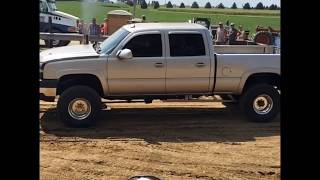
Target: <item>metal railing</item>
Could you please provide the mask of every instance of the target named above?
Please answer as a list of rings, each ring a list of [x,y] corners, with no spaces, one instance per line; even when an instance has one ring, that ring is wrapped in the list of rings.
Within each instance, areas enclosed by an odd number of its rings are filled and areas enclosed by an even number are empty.
[[[81,41],[85,44],[88,44],[89,42],[90,41],[101,42],[105,40],[109,36],[103,36],[87,35],[75,33],[54,33],[40,32],[40,39],[45,40],[60,40],[77,41]]]
[[[79,41],[83,43],[84,44],[89,44],[89,41],[100,42],[104,41],[109,36],[100,36],[83,34],[75,33],[53,33],[52,30],[52,17],[49,17],[49,32],[40,32],[39,37],[40,35],[40,39],[45,40],[49,40],[49,47],[51,48],[53,47],[52,42],[53,40],[57,40],[74,41]]]

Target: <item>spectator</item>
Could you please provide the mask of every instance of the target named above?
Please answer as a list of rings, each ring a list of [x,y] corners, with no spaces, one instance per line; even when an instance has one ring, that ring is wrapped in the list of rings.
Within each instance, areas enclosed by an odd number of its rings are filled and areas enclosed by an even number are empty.
[[[89,26],[89,35],[99,36],[101,33],[100,27],[96,22],[96,18],[94,18],[93,17],[92,22]],[[91,43],[94,43],[92,40]]]
[[[236,40],[238,31],[234,26],[236,24],[232,23],[231,22],[228,36],[229,45],[234,45],[236,44]]]
[[[96,22],[96,18],[94,18],[93,17],[92,22],[89,26],[89,35],[100,35],[100,28],[98,24]]]
[[[225,30],[222,21],[221,23],[220,21],[219,26],[217,29],[215,37],[215,44],[220,45],[226,44],[225,43],[226,30]]]
[[[80,34],[84,34],[84,21],[82,20],[80,20],[78,24],[79,35]]]
[[[103,25],[101,29],[101,34],[103,35],[107,35],[108,33],[108,18],[105,18],[104,21]]]
[[[237,34],[237,39],[240,40],[246,40],[247,39],[246,34],[242,26],[240,24],[239,26],[239,30]]]
[[[103,23],[101,24],[100,25],[100,34],[103,35],[104,34],[104,30],[103,26],[104,28],[104,23]]]

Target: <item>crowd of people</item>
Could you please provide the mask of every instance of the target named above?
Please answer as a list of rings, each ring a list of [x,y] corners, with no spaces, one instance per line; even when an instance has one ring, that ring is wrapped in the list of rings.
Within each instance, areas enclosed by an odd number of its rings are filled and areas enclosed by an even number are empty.
[[[215,44],[218,45],[222,45],[226,44],[233,45],[237,44],[237,41],[242,41],[247,39],[247,35],[241,25],[239,25],[238,29],[235,28],[235,24],[234,23],[230,23],[230,28],[227,30],[222,22],[219,22],[219,26],[216,31],[215,38]],[[96,19],[97,18],[92,18],[92,20],[90,24],[89,25],[83,22],[85,21],[81,20],[80,20],[78,24],[78,29],[80,34],[85,34],[98,36],[103,35],[107,35],[108,33],[108,18],[105,18],[102,24],[101,25],[97,24]],[[146,19],[144,15],[142,17],[142,22],[146,22]],[[227,26],[229,26],[229,22],[227,20]]]
[[[82,20],[79,21],[78,26],[79,33],[82,34],[94,35],[98,36],[103,35],[107,35],[108,33],[108,20],[109,19],[105,18],[103,23],[100,25],[97,24],[96,19],[97,18],[92,18],[92,20],[90,24],[88,25]]]
[[[92,20],[90,24],[88,25],[82,20],[79,21],[78,26],[78,30],[80,34],[96,35],[97,36],[104,35],[108,35],[108,18],[105,18],[102,24],[100,25],[97,24],[96,19],[97,18],[92,18]],[[141,22],[146,22],[146,18],[143,14],[142,17]]]
[[[240,25],[238,30],[237,28],[236,30],[235,25],[234,23],[230,23],[230,28],[227,30],[222,22],[219,22],[219,26],[217,29],[215,37],[215,44],[218,45],[222,45],[226,44],[233,45],[237,44],[237,41],[242,41],[247,39],[247,36],[242,26]],[[229,24],[229,22],[226,23]]]

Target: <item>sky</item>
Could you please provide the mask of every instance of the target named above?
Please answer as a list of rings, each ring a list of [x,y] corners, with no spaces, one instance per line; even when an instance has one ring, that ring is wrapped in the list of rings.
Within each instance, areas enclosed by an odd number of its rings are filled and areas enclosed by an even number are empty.
[[[259,2],[262,2],[264,6],[270,6],[271,4],[275,4],[278,6],[280,6],[280,0],[161,0],[157,0],[161,5],[166,3],[169,1],[171,1],[172,4],[180,5],[181,2],[184,2],[185,5],[189,5],[189,6],[195,1],[200,5],[198,6],[203,6],[208,2],[212,3],[211,4],[211,5],[216,6],[220,3],[222,3],[227,7],[231,7],[234,1],[237,4],[238,8],[243,6],[244,4],[248,2],[251,6],[255,7]],[[146,0],[146,2],[150,1],[151,2],[153,0]]]

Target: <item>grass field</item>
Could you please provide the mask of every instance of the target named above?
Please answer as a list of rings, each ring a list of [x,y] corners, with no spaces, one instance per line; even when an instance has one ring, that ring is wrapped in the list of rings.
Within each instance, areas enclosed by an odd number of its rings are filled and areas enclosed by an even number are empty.
[[[280,14],[280,10],[258,10],[252,9],[248,10],[242,9],[222,9],[214,8],[210,9],[202,8],[167,8],[163,7],[158,9],[158,10],[163,11],[167,11],[186,12],[198,13],[209,14],[216,14],[235,15],[248,15],[267,16],[279,16]]]
[[[225,22],[228,20],[235,23],[236,26],[241,24],[245,29],[250,31],[250,35],[255,32],[255,27],[258,25],[268,27],[266,26],[270,26],[277,29],[280,28],[280,11],[264,10],[251,10],[235,9],[237,10],[229,9],[210,9],[210,10],[202,8],[196,9],[187,8],[183,9],[177,8],[169,9],[161,7],[160,9],[156,10],[151,7],[147,9],[142,9],[137,5],[136,12],[136,17],[140,17],[145,14],[147,21],[158,22],[185,22],[194,17],[205,17],[211,19],[211,23],[216,24],[220,21]],[[108,6],[102,3],[87,3],[76,1],[57,1],[57,6],[59,10],[77,16],[86,21],[90,21],[92,17],[96,17],[98,23],[102,23],[108,12],[113,10],[122,9],[133,13],[133,7],[128,6],[124,5],[113,5],[113,7]]]

